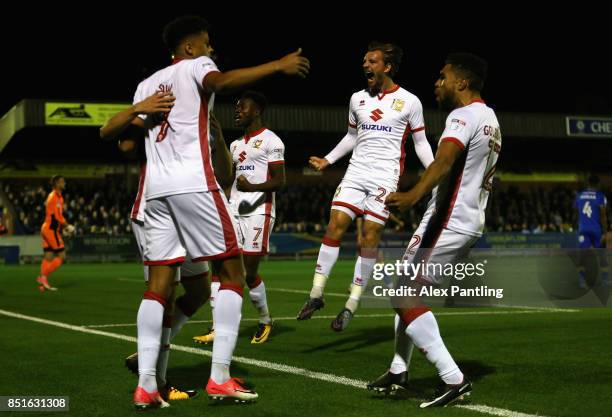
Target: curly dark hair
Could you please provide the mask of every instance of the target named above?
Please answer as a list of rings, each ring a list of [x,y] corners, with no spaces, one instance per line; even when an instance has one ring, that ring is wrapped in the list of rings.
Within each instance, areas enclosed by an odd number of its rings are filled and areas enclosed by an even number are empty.
[[[478,56],[470,53],[452,53],[447,56],[445,63],[451,65],[456,70],[460,72],[468,81],[470,89],[474,91],[482,91],[487,76],[488,66],[487,62]]]
[[[170,22],[164,27],[162,37],[165,45],[172,53],[175,52],[180,43],[188,36],[204,32],[210,32],[210,25],[204,18],[194,15],[185,15],[177,18]]]

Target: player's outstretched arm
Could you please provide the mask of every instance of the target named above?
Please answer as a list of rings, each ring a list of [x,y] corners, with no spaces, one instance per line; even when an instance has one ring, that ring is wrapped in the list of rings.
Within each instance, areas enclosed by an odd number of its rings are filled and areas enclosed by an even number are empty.
[[[310,156],[309,161],[309,165],[314,169],[317,171],[322,171],[330,165],[329,161],[327,159],[318,157],[316,156]]]
[[[421,130],[412,134],[416,153],[424,168],[426,168],[433,162],[434,158],[432,150],[430,145],[428,141],[424,130]]]
[[[281,59],[253,67],[238,69],[225,72],[211,72],[205,78],[204,88],[208,91],[219,93],[230,93],[238,89],[245,87],[274,74],[281,73],[288,75],[293,75],[305,78],[309,71],[310,67],[309,60],[301,55],[303,49],[299,48],[298,50],[285,56]]]
[[[385,202],[388,207],[397,209],[404,211],[412,207],[435,187],[447,176],[456,160],[463,150],[453,142],[449,141],[443,141],[438,148],[434,161],[430,164],[417,184],[412,189],[407,192],[397,192],[389,194]]]
[[[169,112],[174,104],[175,98],[171,92],[156,92],[156,93],[116,114],[107,121],[100,129],[100,137],[104,140],[111,140],[115,139],[127,128],[132,124],[139,115],[144,114],[165,113]]]
[[[323,158],[312,156],[309,159],[309,163],[312,168],[318,171],[322,171],[329,165],[334,163],[353,150],[356,144],[357,138],[357,130],[353,127],[349,126],[347,133],[330,153]]]
[[[356,128],[349,126],[347,133],[340,141],[333,150],[326,155],[325,158],[331,164],[335,163],[335,162],[354,150],[357,140],[357,132]]]

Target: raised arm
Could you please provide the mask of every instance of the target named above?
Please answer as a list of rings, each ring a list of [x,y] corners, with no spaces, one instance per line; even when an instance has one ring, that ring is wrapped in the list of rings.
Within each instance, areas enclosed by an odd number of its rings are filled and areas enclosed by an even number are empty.
[[[217,71],[209,73],[205,78],[204,85],[206,91],[218,93],[228,93],[247,86],[267,77],[277,73],[283,73],[289,75],[296,75],[303,78],[308,74],[310,66],[309,60],[301,55],[303,49],[299,48],[298,50],[285,56],[279,60],[273,61],[257,66],[233,70],[226,72],[221,72]]]
[[[434,161],[430,164],[417,184],[412,189],[407,192],[400,192],[392,193],[386,198],[386,206],[398,208],[401,212],[413,206],[443,180],[447,176],[456,160],[464,150],[454,142],[450,141],[442,141],[439,146]]]
[[[355,146],[357,138],[357,132],[356,128],[349,126],[347,133],[330,153],[329,153],[323,158],[312,156],[309,159],[309,163],[311,167],[318,171],[322,171],[329,165],[334,163],[353,150]]]

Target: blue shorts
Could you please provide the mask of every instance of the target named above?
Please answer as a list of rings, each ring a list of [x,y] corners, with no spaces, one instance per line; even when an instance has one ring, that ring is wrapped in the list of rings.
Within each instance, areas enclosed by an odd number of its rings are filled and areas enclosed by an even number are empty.
[[[600,231],[593,231],[585,230],[579,232],[579,246],[581,249],[590,248],[603,248],[601,240],[602,235]]]

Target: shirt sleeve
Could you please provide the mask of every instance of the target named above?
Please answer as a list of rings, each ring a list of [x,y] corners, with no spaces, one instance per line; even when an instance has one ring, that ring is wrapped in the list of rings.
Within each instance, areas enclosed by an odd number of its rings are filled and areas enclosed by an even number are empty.
[[[356,129],[357,127],[357,119],[355,111],[355,107],[353,104],[355,96],[356,95],[353,95],[350,100],[349,105],[348,124],[350,128]]]
[[[474,137],[474,133],[476,129],[475,122],[471,120],[468,114],[460,109],[458,109],[451,112],[446,119],[445,128],[441,136],[440,142],[449,141],[454,143],[463,150],[469,143],[470,139]]]
[[[284,164],[284,157],[285,147],[282,141],[277,137],[275,137],[274,140],[270,141],[270,145],[267,150],[268,164]]]
[[[53,203],[54,213],[55,217],[59,223],[63,226],[67,223],[63,215],[63,209],[61,199],[56,196],[53,199]]]
[[[195,82],[202,86],[206,85],[205,84],[205,80],[206,76],[213,72],[219,72],[219,71],[215,63],[209,57],[203,56],[193,60],[193,74]]]
[[[143,93],[142,83],[139,83],[139,84],[134,95],[133,102],[134,105],[144,100]],[[146,114],[138,114],[137,118],[138,117],[144,120],[146,120],[147,116]]]
[[[422,104],[418,98],[416,98],[411,108],[409,115],[409,121],[411,132],[414,133],[425,130],[425,127]]]

